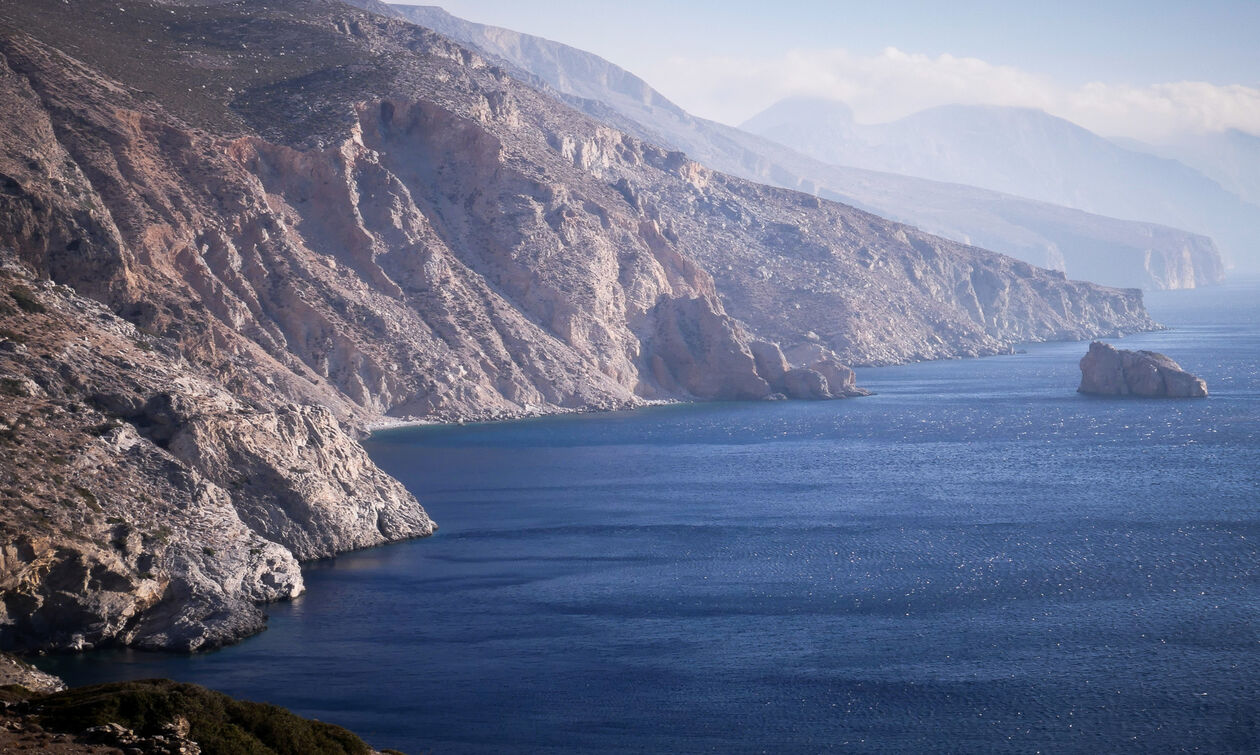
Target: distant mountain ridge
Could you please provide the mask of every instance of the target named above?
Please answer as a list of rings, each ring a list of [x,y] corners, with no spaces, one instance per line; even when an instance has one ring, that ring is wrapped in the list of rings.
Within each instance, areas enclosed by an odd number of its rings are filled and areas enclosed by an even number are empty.
[[[1260,270],[1260,209],[1194,168],[1173,159],[1130,149],[1070,122],[1036,109],[977,105],[948,105],[928,109],[886,124],[855,124],[843,104],[797,97],[776,104],[744,123],[742,127],[826,162],[990,189],[1118,218],[1175,225],[1212,237],[1224,253],[1242,267]]]
[[[392,5],[392,13],[446,35],[505,63],[519,75],[557,93],[574,107],[645,140],[677,149],[711,167],[750,179],[807,192],[847,203],[951,239],[980,245],[1038,265],[1067,270],[1072,277],[1113,285],[1153,288],[1185,288],[1221,282],[1224,272],[1218,252],[1210,239],[1166,226],[1118,220],[1000,193],[829,164],[757,135],[690,115],[638,77],[597,56],[557,42],[460,19],[435,6]]]
[[[1116,140],[1132,150],[1177,160],[1199,171],[1251,204],[1260,206],[1260,136],[1235,129],[1231,129],[1221,133],[1189,135],[1176,138],[1166,143],[1149,144],[1133,140]]]

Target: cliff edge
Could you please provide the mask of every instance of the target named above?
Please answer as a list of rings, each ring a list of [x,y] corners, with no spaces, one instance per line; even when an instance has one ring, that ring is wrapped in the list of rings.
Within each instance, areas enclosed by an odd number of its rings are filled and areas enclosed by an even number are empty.
[[[171,340],[145,332],[69,288],[38,279],[11,255],[0,252],[0,445],[5,461],[0,471],[0,647],[6,650],[83,650],[107,644],[182,650],[208,649],[261,630],[264,618],[258,604],[293,597],[304,590],[298,561],[431,533],[435,527],[412,495],[373,465],[363,450],[326,408],[241,399],[189,363]]]

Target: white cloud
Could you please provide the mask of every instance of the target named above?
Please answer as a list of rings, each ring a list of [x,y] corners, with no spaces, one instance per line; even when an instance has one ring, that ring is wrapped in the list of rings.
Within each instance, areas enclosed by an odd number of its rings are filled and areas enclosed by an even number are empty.
[[[928,107],[951,103],[1019,106],[1043,109],[1102,134],[1157,141],[1181,133],[1237,128],[1260,135],[1260,90],[1239,85],[1222,86],[1201,82],[1173,82],[1140,87],[1096,82],[1073,88],[1059,85],[1051,77],[971,58],[942,55],[935,57],[888,48],[878,55],[860,56],[844,50],[794,50],[776,58],[672,58],[646,74],[649,81],[660,84],[663,92],[693,113],[735,125],[786,96],[805,95],[842,100],[851,106],[860,122],[874,123],[895,119]]]

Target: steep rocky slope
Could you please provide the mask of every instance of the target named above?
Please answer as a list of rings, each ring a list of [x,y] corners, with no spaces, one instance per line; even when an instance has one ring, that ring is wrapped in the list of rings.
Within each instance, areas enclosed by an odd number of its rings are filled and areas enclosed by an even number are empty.
[[[0,438],[5,462],[0,468],[0,491],[6,516],[0,522],[0,640],[6,648],[82,649],[112,642],[159,648],[197,649],[222,644],[261,629],[263,616],[255,604],[296,596],[303,588],[298,561],[432,532],[434,527],[413,497],[376,467],[325,408],[290,404],[270,405],[236,397],[187,362],[172,341],[143,332],[97,303],[50,282],[37,280],[9,253],[0,253]]]
[[[1039,266],[1063,270],[1074,278],[1112,285],[1155,289],[1196,287],[1221,282],[1224,270],[1215,244],[1207,237],[1160,225],[1115,219],[984,189],[844,166],[812,158],[769,139],[690,115],[636,76],[592,54],[545,39],[459,19],[434,6],[395,5],[391,12],[439,31],[503,63],[540,86],[554,90],[574,106],[599,119],[655,143],[681,150],[704,165],[752,180],[813,193],[916,226],[933,234],[998,251]],[[814,113],[815,121],[830,123],[826,113]]]
[[[1187,134],[1154,144],[1134,140],[1120,139],[1114,140],[1121,146],[1136,151],[1176,160],[1200,172],[1249,204],[1260,207],[1260,135],[1236,129],[1229,129],[1220,133]]]
[[[95,294],[146,327],[172,336],[244,392],[258,373],[288,396],[332,405],[343,418],[395,414],[449,418],[505,415],[546,408],[611,408],[635,404],[643,397],[756,397],[772,391],[756,374],[746,334],[721,312],[710,278],[669,244],[653,247],[655,233],[612,187],[591,177],[546,143],[571,117],[443,39],[400,22],[387,23],[337,4],[313,2],[261,8],[230,4],[177,10],[189,19],[161,30],[168,45],[151,52],[165,67],[134,69],[120,48],[163,23],[169,7],[135,5],[116,22],[117,35],[68,40],[154,98],[74,66],[43,42],[16,33],[5,45],[16,100],[36,142],[11,144],[12,244],[51,277]],[[683,310],[670,301],[698,299],[719,325],[705,332],[717,341],[670,345],[670,317]],[[54,183],[21,156],[34,153],[80,170]],[[695,363],[709,375],[731,375],[731,386],[688,384],[679,374],[657,381],[661,370],[686,374]],[[513,89],[528,93],[530,109],[546,122],[527,123],[515,103]],[[49,195],[65,185],[77,196]],[[36,206],[63,214],[44,218]]]
[[[1121,220],[969,186],[847,167],[811,164],[785,148],[767,147],[768,153],[780,155],[783,163],[799,166],[802,175],[813,176],[820,196],[855,204],[888,217],[913,224],[930,233],[997,250],[1034,264],[1065,271],[1072,277],[1108,285],[1134,286],[1149,290],[1184,289],[1220,284],[1225,276],[1223,260],[1212,238],[1163,225]]]
[[[416,501],[373,466],[347,434],[387,415],[451,419],[635,406],[652,399],[826,398],[860,393],[842,358],[865,363],[1000,352],[1016,341],[1074,337],[1151,327],[1137,291],[1099,288],[808,196],[731,178],[591,120],[433,32],[328,0],[166,3],[44,0],[0,7],[0,123],[10,136],[0,143],[0,242],[18,255],[6,265],[5,417],[11,453],[0,466],[6,498],[0,639],[6,646],[75,648],[106,643],[195,649],[229,641],[260,627],[257,604],[301,590],[297,561],[432,531]]]

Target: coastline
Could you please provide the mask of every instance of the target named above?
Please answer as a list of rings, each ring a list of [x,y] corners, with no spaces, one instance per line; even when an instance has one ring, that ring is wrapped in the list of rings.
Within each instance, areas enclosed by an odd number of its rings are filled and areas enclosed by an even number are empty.
[[[496,411],[469,414],[456,417],[419,417],[397,418],[385,416],[364,423],[360,440],[369,438],[380,432],[415,427],[442,426],[461,426],[471,424],[484,424],[516,421],[548,417],[590,414],[602,414],[653,407],[698,403],[677,399],[642,399],[617,406],[581,407],[533,407],[529,404],[525,409],[517,411]]]
[[[652,407],[702,403],[725,403],[720,400],[648,399],[641,398],[615,406],[567,407],[530,405],[518,410],[493,410],[450,416],[439,414],[423,417],[411,416],[403,418],[384,415],[362,423],[358,436],[360,440],[368,439],[381,432],[416,427],[462,426],[472,424],[490,424],[559,416],[589,414],[604,414]],[[975,360],[1014,355],[1025,352],[1026,347],[1062,343],[1087,343],[1100,338],[1122,339],[1129,336],[1171,330],[1167,325],[1154,321],[1152,327],[1127,331],[1114,330],[1094,332],[1078,336],[1022,341],[1010,344],[1004,350],[973,355],[959,354],[928,359],[909,359],[900,361],[865,363],[847,366],[856,369],[877,369],[962,360]],[[862,398],[859,394],[840,398]],[[1144,298],[1150,292],[1143,291]]]

